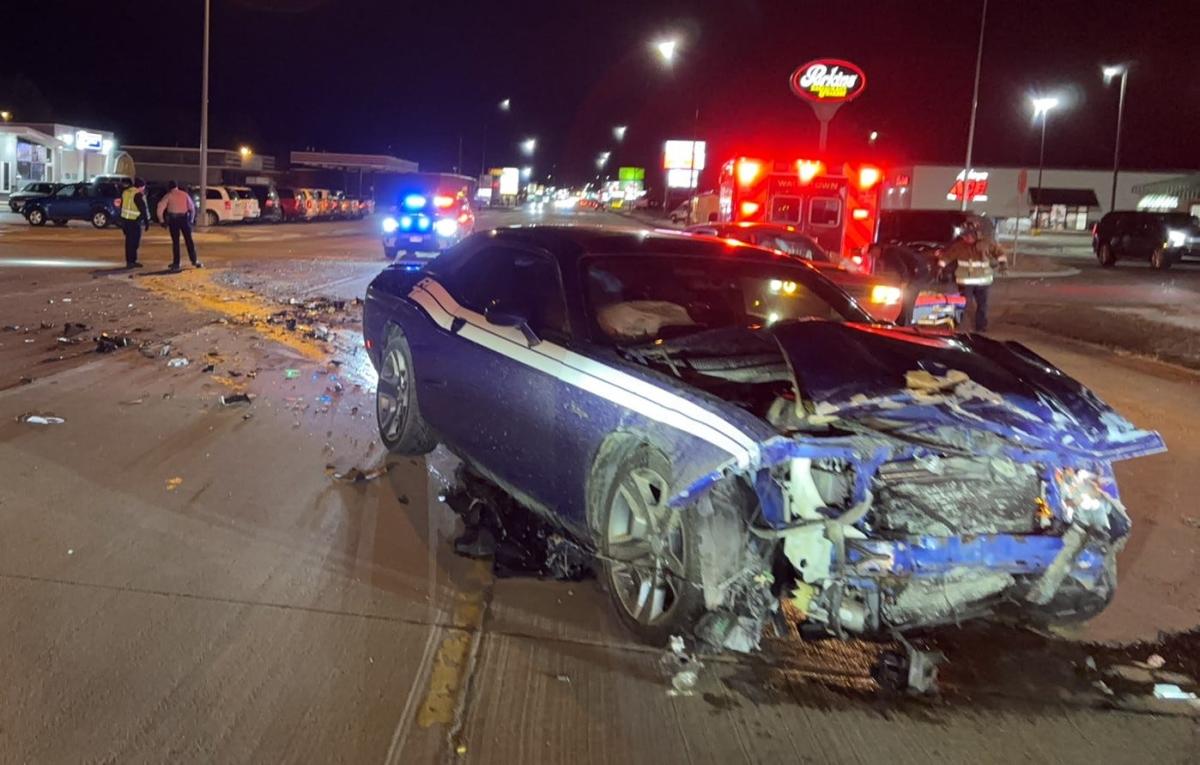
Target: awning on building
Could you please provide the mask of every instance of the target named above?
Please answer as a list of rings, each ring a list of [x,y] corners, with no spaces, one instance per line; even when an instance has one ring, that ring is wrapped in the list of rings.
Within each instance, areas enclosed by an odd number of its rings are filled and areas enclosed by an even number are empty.
[[[1099,202],[1093,189],[1039,188],[1031,188],[1029,192],[1031,205],[1038,207],[1049,207],[1057,205],[1068,207],[1100,207]]]
[[[334,170],[376,172],[385,173],[412,173],[418,171],[418,163],[386,155],[376,155],[360,154],[292,151],[290,157],[290,164]]]
[[[1189,200],[1200,199],[1200,174],[1177,177],[1155,182],[1136,185],[1133,190],[1137,194],[1145,196],[1154,195],[1162,195],[1173,196]]]

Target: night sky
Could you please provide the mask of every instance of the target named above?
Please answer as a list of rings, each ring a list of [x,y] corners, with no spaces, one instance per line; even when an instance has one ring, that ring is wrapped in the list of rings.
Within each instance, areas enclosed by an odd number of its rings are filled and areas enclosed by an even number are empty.
[[[524,164],[515,145],[525,135],[539,138],[535,172],[575,182],[592,177],[598,151],[613,150],[609,173],[622,164],[657,166],[662,139],[691,137],[693,113],[700,107],[699,136],[710,141],[713,161],[739,152],[799,157],[815,148],[817,123],[808,106],[789,93],[787,79],[796,65],[821,55],[849,59],[866,70],[867,91],[840,111],[831,128],[831,146],[853,154],[874,152],[880,161],[963,161],[980,7],[980,0],[633,2],[409,2],[357,0],[213,0],[210,144],[218,148],[249,144],[262,153],[284,154],[291,149],[389,153],[420,162],[424,170],[450,170],[462,139],[465,172],[478,172],[483,122],[488,122],[488,164]],[[1104,167],[1111,164],[1117,95],[1101,78],[1100,64],[1131,60],[1122,167],[1184,170],[1200,165],[1196,126],[1200,124],[1199,3],[1193,2],[1046,2],[990,0],[976,149],[977,164],[1035,163],[1038,145],[1027,97],[1037,89],[1065,97],[1065,106],[1049,118],[1047,165]],[[5,61],[0,79],[0,107],[27,121],[48,119],[114,130],[122,143],[198,145],[202,1],[94,2],[47,1],[6,10]],[[663,69],[649,42],[669,33],[681,40],[675,67]],[[627,123],[626,143],[616,145],[610,129]],[[512,112],[503,116],[494,105],[511,97]],[[882,134],[876,149],[865,144],[871,129]]]

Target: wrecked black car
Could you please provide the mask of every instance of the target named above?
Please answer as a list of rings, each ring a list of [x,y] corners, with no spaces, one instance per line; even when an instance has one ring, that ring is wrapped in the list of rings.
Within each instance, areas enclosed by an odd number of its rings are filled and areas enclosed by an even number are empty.
[[[659,232],[568,227],[523,227],[472,236],[417,272],[386,268],[369,287],[364,315],[366,344],[379,373],[377,412],[381,438],[395,452],[421,455],[441,441],[478,474],[591,550],[622,622],[650,642],[688,631],[712,644],[745,650],[755,648],[766,623],[784,614],[808,636],[888,636],[941,624],[984,618],[1052,624],[1091,617],[1107,605],[1116,585],[1116,557],[1131,529],[1110,464],[1165,449],[1158,434],[1138,430],[1080,384],[1023,346],[986,337],[877,324],[852,298],[800,260],[738,243]]]

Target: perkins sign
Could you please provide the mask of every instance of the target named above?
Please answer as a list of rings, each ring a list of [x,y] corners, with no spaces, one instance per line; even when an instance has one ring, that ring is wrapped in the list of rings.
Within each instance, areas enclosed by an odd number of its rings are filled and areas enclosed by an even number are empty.
[[[860,68],[851,62],[835,59],[818,59],[805,64],[796,69],[790,80],[790,86],[793,93],[803,99],[818,103],[841,103],[850,101],[859,96],[865,88],[866,82],[865,74]]]

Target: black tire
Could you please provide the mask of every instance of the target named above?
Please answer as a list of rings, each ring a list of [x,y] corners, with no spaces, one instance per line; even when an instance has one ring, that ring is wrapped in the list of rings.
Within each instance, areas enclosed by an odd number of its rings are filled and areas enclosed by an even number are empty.
[[[377,424],[382,442],[391,452],[409,456],[416,456],[426,454],[435,448],[438,442],[421,415],[416,394],[411,352],[406,339],[398,328],[393,328],[382,353],[376,395]]]
[[[1161,247],[1154,250],[1150,256],[1150,264],[1153,269],[1161,271],[1169,269],[1172,263],[1172,257]]]
[[[1097,252],[1097,258],[1101,266],[1105,268],[1111,268],[1115,266],[1117,259],[1115,254],[1109,244],[1102,244]]]
[[[384,247],[384,255],[386,259],[391,260],[395,260],[397,253],[397,248],[388,248]]]
[[[216,212],[211,210],[207,210],[205,214],[207,225],[210,227],[216,227],[219,223],[219,217]]]
[[[30,225],[37,227],[44,226],[47,220],[45,212],[39,208],[34,208],[34,209],[27,211],[26,218]]]
[[[98,229],[106,228],[112,222],[108,213],[104,210],[94,210],[90,219],[93,226]]]
[[[704,582],[728,581],[739,573],[749,552],[749,533],[746,525],[747,505],[753,501],[743,485],[724,481],[709,495],[714,512],[704,515],[694,505],[675,510],[666,507],[669,489],[674,484],[670,461],[661,450],[629,438],[599,452],[589,488],[589,510],[599,562],[598,576],[622,624],[641,640],[654,645],[665,645],[672,635],[691,635],[705,611]],[[656,518],[656,528],[651,528],[651,517]]]

